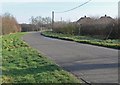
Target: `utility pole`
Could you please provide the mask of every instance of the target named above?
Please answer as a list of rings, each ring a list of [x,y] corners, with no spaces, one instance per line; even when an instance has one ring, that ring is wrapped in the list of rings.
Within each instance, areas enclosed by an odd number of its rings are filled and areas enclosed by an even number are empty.
[[[81,28],[82,24],[79,24],[79,36],[81,33]]]
[[[61,18],[61,23],[62,21],[62,16]]]
[[[54,11],[52,11],[52,30],[53,32],[54,24]]]

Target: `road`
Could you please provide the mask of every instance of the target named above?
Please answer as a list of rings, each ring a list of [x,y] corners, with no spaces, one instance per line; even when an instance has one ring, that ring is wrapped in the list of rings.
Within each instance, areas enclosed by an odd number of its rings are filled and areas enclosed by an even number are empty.
[[[45,37],[39,34],[41,33],[37,32],[31,32],[33,33],[29,33],[23,36],[23,40],[29,44],[32,47],[38,50],[38,52],[42,53],[48,57],[64,69],[72,73],[78,77],[80,80],[81,78],[90,83],[118,83],[118,50],[102,47],[85,44],[78,43],[70,41],[67,41],[56,39]]]

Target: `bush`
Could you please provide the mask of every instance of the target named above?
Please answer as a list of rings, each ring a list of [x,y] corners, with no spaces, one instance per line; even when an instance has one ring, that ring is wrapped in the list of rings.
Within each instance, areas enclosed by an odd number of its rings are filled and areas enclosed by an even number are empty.
[[[81,18],[76,22],[71,23],[63,22],[55,22],[54,25],[53,32],[61,33],[64,34],[77,35],[81,35],[90,36],[101,39],[116,39],[120,38],[120,36],[119,32],[120,26],[119,27],[120,23],[120,18],[119,20],[111,18],[111,17],[105,15],[105,16],[102,17],[98,19],[94,18],[86,17]]]
[[[53,32],[61,33],[64,34],[68,34],[73,35],[77,34],[78,30],[78,25],[74,23],[60,22],[55,22],[54,25]]]
[[[16,20],[11,14],[7,13],[5,13],[5,14],[1,16],[2,20],[2,34],[5,35],[6,34],[20,32],[21,30],[20,24],[19,26]]]
[[[117,20],[113,19],[112,18],[108,16],[103,16],[105,17],[102,17],[98,19],[92,18],[87,18],[89,17],[79,20],[80,21],[76,23],[80,24],[81,30],[81,35],[87,35],[102,39],[114,38],[118,38],[118,33],[116,32],[118,32],[117,28],[118,30],[117,24]]]
[[[37,25],[31,24],[20,24],[21,26],[21,31],[24,32],[33,31],[37,31],[39,29],[35,26]]]

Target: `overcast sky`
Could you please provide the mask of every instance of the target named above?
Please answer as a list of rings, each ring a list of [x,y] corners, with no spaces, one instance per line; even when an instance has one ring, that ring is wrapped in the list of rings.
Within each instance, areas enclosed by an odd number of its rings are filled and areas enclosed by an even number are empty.
[[[37,17],[35,16],[51,17],[51,12],[54,11],[55,11],[55,16],[55,21],[60,21],[62,16],[62,20],[67,20],[75,21],[79,19],[81,17],[86,15],[87,16],[98,16],[96,17],[104,16],[105,14],[109,16],[113,17],[113,18],[118,16],[118,1],[120,0],[92,0],[88,3],[83,6],[69,12],[63,13],[56,13],[57,12],[59,12],[67,10],[75,7],[89,0],[59,0],[61,1],[55,0],[19,0],[21,1],[15,0],[4,0],[0,1],[2,2],[2,8],[1,6],[2,10],[1,13],[4,14],[5,12],[9,12],[10,13],[14,16],[15,16],[18,22],[21,23],[29,23],[29,18],[32,16]]]

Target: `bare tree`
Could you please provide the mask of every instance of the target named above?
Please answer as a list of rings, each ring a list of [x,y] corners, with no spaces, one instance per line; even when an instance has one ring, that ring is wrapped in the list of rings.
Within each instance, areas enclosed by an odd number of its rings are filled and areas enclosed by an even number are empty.
[[[39,16],[35,17],[32,16],[30,19],[30,23],[33,24],[37,25],[38,24],[50,24],[51,22],[51,18],[49,17],[43,17]]]

